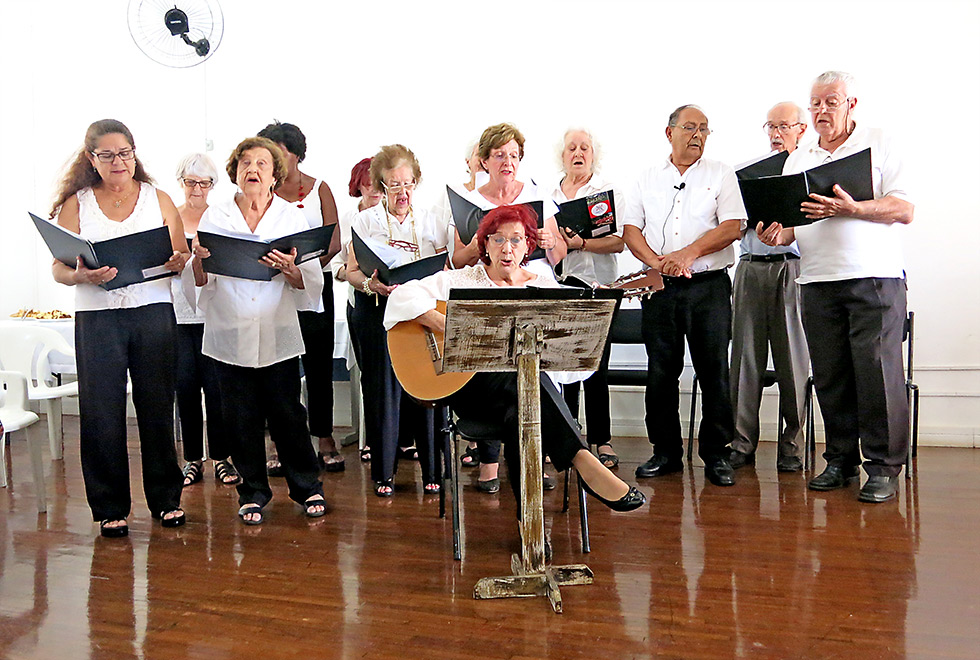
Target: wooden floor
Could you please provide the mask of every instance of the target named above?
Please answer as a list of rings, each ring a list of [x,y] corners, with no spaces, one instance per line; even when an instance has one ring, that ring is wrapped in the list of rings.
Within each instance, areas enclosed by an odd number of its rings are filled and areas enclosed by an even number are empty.
[[[980,650],[980,451],[922,448],[917,478],[903,483],[899,502],[869,506],[856,502],[856,488],[822,494],[807,491],[801,475],[776,475],[772,445],[762,446],[758,467],[740,470],[735,488],[706,487],[701,469],[639,484],[651,503],[637,512],[617,515],[590,501],[592,554],[581,554],[577,509],[560,514],[560,488],[545,500],[556,563],[587,563],[595,573],[595,585],[563,588],[565,614],[556,616],[544,599],[475,601],[471,594],[479,577],[509,574],[509,556],[517,547],[514,502],[506,486],[494,497],[474,491],[472,470],[464,473],[465,555],[462,564],[452,560],[450,521],[438,519],[437,497],[422,495],[417,463],[402,463],[393,500],[378,500],[369,489],[369,473],[352,448],[345,449],[348,471],[324,476],[329,515],[311,523],[287,498],[282,480],[274,480],[275,496],[262,527],[246,528],[238,521],[235,489],[216,485],[209,469],[204,482],[185,490],[186,527],[169,531],[150,521],[137,480],[128,540],[99,539],[85,500],[77,450],[77,418],[66,418],[66,460],[48,463],[49,512],[37,516],[29,461],[22,435],[13,440],[7,467],[11,486],[0,493],[0,658],[417,658],[421,659],[534,658],[979,658]],[[618,441],[624,460],[619,472],[630,481],[635,466],[649,455],[645,440]]]

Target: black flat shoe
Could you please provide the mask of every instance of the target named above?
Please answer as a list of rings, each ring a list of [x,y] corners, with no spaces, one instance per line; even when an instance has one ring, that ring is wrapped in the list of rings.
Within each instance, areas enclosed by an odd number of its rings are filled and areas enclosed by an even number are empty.
[[[642,492],[635,487],[631,486],[627,494],[617,500],[613,501],[603,498],[597,494],[592,489],[584,480],[579,481],[587,492],[606,506],[614,511],[621,512],[628,512],[640,508],[646,503],[646,499]]]
[[[115,522],[120,519],[115,520],[104,520],[100,522],[100,536],[107,538],[120,538],[128,536],[129,529],[127,523],[119,526],[108,527],[106,523]]]
[[[723,458],[714,458],[707,461],[705,467],[705,476],[713,485],[722,487],[733,486],[735,483],[734,471],[729,461]]]
[[[898,488],[898,476],[871,475],[859,491],[858,500],[862,502],[873,503],[881,503],[893,499],[897,496]]]
[[[500,485],[499,478],[495,478],[483,481],[479,480],[477,481],[476,486],[477,490],[485,493],[492,494],[497,493],[500,489]]]
[[[638,467],[635,472],[637,478],[644,478],[657,477],[681,471],[684,467],[681,458],[671,459],[665,456],[654,454],[649,460]]]
[[[808,489],[816,491],[828,491],[842,488],[859,476],[859,468],[855,466],[844,468],[834,465],[828,465],[823,472],[808,482]]]

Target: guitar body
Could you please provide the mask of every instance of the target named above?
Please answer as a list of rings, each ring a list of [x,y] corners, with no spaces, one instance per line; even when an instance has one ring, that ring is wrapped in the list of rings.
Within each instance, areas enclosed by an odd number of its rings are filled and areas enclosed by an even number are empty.
[[[435,333],[413,321],[403,321],[391,328],[387,334],[388,348],[394,373],[405,391],[411,396],[422,401],[438,401],[458,391],[473,377],[474,372],[436,374],[436,360],[440,359],[443,348],[444,338],[443,333]],[[445,314],[446,308],[446,301],[437,301],[437,310]]]

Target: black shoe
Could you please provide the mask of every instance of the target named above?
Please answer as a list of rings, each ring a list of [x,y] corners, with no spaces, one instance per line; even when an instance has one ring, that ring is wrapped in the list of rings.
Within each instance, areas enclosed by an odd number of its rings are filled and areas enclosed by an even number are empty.
[[[100,522],[100,536],[107,538],[120,538],[128,536],[129,530],[128,525],[124,524],[119,526],[107,526],[107,523],[116,522],[116,520],[104,520]],[[122,521],[125,523],[124,519],[117,519]]]
[[[873,503],[881,503],[892,499],[897,496],[898,488],[898,476],[871,475],[860,490],[858,497],[858,501]]]
[[[497,493],[500,488],[499,478],[495,478],[483,481],[479,479],[476,484],[477,491],[478,490],[485,493],[492,494]]]
[[[555,478],[550,475],[543,472],[542,479],[543,490],[548,491],[554,490],[557,486],[557,482]]]
[[[735,485],[735,478],[734,471],[731,464],[724,458],[718,457],[707,460],[705,466],[705,476],[713,485],[722,487],[729,486]]]
[[[683,468],[683,463],[680,458],[672,459],[662,455],[654,454],[649,460],[638,467],[635,472],[636,478],[644,478],[657,477],[681,471]]]
[[[754,465],[756,461],[755,454],[747,454],[733,449],[728,460],[728,461],[732,469],[738,469],[750,465]]]
[[[856,465],[845,468],[834,465],[828,465],[821,474],[809,481],[808,486],[809,490],[822,491],[829,491],[845,487],[847,483],[855,479],[859,476],[859,469]]]
[[[646,503],[646,499],[642,492],[635,487],[631,486],[627,494],[618,500],[614,501],[608,500],[595,493],[584,480],[579,480],[585,491],[609,508],[618,512],[628,512],[639,508]]]
[[[777,472],[784,473],[788,473],[799,472],[803,470],[803,464],[801,459],[796,456],[782,456],[778,458],[776,466],[777,468]]]

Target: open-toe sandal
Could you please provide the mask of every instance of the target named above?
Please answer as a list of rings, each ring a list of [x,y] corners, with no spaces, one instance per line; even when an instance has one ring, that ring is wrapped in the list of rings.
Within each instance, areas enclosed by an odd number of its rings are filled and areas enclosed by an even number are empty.
[[[284,474],[281,462],[277,459],[272,459],[267,461],[266,466],[267,471],[267,475],[273,477],[280,477],[284,476]]]
[[[240,507],[238,514],[245,525],[254,526],[262,524],[263,518],[262,507],[254,503],[249,503]],[[250,519],[246,519],[246,515],[257,515],[257,518]]]
[[[318,459],[321,469],[327,472],[334,473],[345,471],[345,459],[341,456],[339,452],[334,451],[326,453],[320,452],[318,454]]]
[[[425,493],[430,494],[438,494],[441,490],[441,485],[435,481],[430,483],[425,483],[423,488]]]
[[[107,538],[120,538],[128,536],[129,528],[123,519],[116,519],[114,520],[104,520],[100,522],[100,536]],[[121,521],[125,523],[117,526],[108,526],[109,523]]]
[[[460,462],[463,467],[475,467],[480,465],[478,447],[471,447],[467,446],[460,458]]]
[[[186,487],[201,481],[203,477],[203,463],[200,461],[191,461],[186,463],[182,470],[183,478],[183,487]]]
[[[324,516],[326,512],[326,500],[321,495],[320,497],[314,496],[304,501],[303,506],[305,511],[305,515],[310,518],[318,518]]]
[[[387,481],[375,482],[375,486],[374,489],[376,496],[383,498],[388,498],[393,497],[394,492],[392,479]]]
[[[602,465],[608,469],[612,469],[618,466],[620,461],[618,455],[602,451],[600,447],[612,447],[608,443],[607,444],[601,445],[597,447],[598,454],[598,458]]]
[[[359,453],[360,455],[360,460],[363,462],[369,462],[371,459],[371,447],[366,446],[361,448]]]
[[[398,455],[401,460],[409,460],[418,461],[419,459],[417,448],[414,445],[409,447],[398,447]]]
[[[231,486],[240,484],[242,479],[236,468],[229,460],[221,460],[214,463],[215,479],[221,484]]]
[[[187,520],[184,511],[178,508],[161,512],[155,516],[153,516],[159,519],[162,527],[169,528],[173,528],[183,526]],[[172,517],[165,517],[169,515]]]

